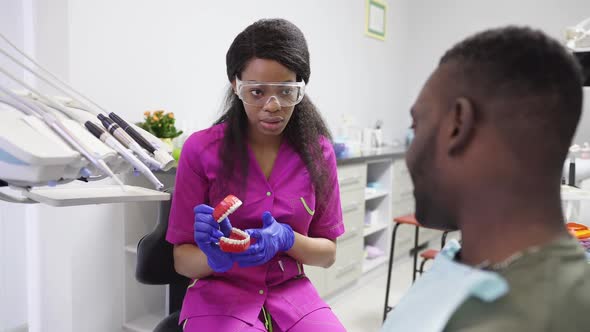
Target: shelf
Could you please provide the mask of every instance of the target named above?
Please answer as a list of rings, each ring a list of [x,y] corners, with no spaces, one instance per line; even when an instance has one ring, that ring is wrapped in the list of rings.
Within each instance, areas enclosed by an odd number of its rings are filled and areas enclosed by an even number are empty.
[[[126,185],[122,188],[117,185],[78,184],[80,185],[70,185],[58,187],[47,187],[35,188],[23,192],[23,195],[35,201],[58,207],[65,206],[73,206],[95,204],[120,203],[132,202],[155,201],[165,201],[170,199],[170,194],[145,188]]]
[[[133,321],[124,324],[124,330],[134,332],[152,332],[154,329],[165,317],[161,315],[152,314],[148,314]]]
[[[365,259],[363,260],[362,273],[364,274],[374,269],[387,262],[388,258],[385,254],[384,256],[369,260],[370,259]]]
[[[365,226],[365,227],[363,231],[363,236],[366,237],[377,232],[384,230],[388,228],[388,225],[383,223],[379,223],[375,225]]]
[[[369,190],[365,189],[365,201],[367,201],[383,197],[389,195],[389,192],[384,190]]]
[[[136,244],[132,244],[130,245],[126,245],[125,247],[125,251],[129,253],[136,254],[137,254],[137,246]]]

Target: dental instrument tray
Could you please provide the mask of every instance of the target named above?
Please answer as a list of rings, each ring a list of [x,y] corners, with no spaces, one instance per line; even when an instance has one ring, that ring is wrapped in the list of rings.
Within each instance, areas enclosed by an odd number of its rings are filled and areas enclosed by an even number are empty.
[[[85,185],[50,187],[35,187],[30,190],[21,192],[23,195],[35,201],[57,207],[95,204],[120,203],[154,201],[166,201],[170,199],[170,194],[145,188],[125,185],[125,191],[118,185],[95,185],[83,184]]]

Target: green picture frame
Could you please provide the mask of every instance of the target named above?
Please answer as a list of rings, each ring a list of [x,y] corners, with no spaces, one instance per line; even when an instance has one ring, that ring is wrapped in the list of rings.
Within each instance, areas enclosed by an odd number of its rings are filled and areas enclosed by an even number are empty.
[[[387,5],[384,1],[374,0],[366,0],[366,18],[365,31],[368,36],[381,40],[385,40],[386,36],[387,10]]]

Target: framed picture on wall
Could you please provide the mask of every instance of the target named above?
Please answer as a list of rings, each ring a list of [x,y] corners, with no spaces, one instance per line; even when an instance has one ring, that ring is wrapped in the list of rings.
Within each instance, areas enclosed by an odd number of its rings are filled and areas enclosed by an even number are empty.
[[[384,1],[380,0],[366,0],[366,33],[368,36],[382,40],[385,40],[386,34],[386,17],[387,5]]]

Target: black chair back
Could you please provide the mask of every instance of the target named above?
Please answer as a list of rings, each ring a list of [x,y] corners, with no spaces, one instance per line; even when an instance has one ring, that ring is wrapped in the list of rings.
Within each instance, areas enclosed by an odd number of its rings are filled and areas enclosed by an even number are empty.
[[[169,285],[169,305],[168,312],[171,315],[167,317],[156,327],[155,332],[175,332],[182,331],[182,327],[178,325],[178,316],[188,286],[190,281],[189,279],[176,273],[174,268],[173,245],[165,240],[168,224],[168,220],[172,199],[172,194],[171,199],[167,201],[160,202],[158,217],[158,222],[154,230],[150,233],[144,236],[138,243],[137,253],[136,278],[140,283],[154,285]]]

